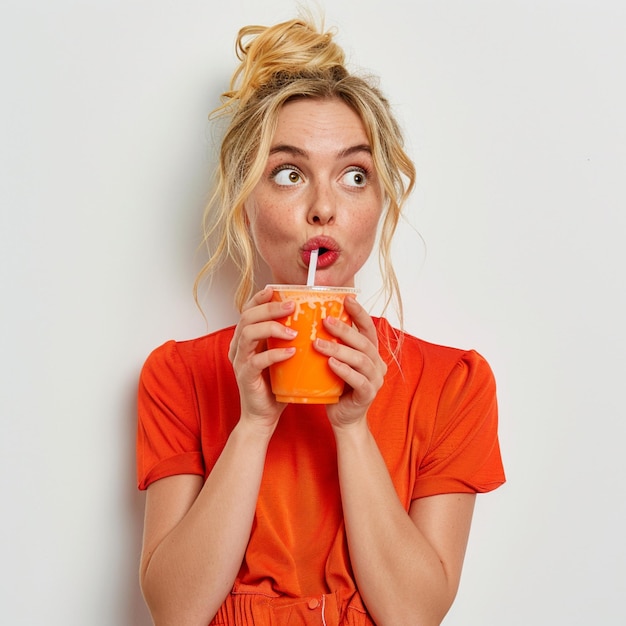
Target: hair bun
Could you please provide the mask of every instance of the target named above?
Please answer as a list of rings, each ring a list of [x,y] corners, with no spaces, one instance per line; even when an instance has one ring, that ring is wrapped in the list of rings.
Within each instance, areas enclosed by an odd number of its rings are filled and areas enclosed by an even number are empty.
[[[235,71],[231,80],[230,90],[223,95],[227,100],[244,102],[261,87],[272,81],[272,77],[335,70],[339,67],[345,73],[344,65],[345,55],[341,47],[333,41],[334,32],[322,32],[308,22],[298,18],[271,27],[257,26],[247,26],[239,30],[236,47],[237,55],[241,62]]]

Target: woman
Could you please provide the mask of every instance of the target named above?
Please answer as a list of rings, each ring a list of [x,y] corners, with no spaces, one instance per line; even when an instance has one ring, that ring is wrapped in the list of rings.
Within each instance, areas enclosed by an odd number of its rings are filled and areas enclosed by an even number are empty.
[[[343,53],[328,33],[318,32],[308,21],[294,20],[270,28],[252,27],[241,30],[237,43],[241,62],[220,111],[231,116],[221,149],[218,189],[210,206],[208,236],[219,242],[205,269],[212,272],[229,255],[242,269],[236,298],[242,312],[238,325],[188,342],[168,342],[153,352],[142,370],[139,392],[138,468],[140,489],[147,489],[141,585],[156,625],[261,624],[439,625],[457,592],[476,493],[491,490],[504,481],[498,444],[495,386],[489,366],[477,353],[432,345],[391,328],[383,318],[373,319],[353,297],[346,302],[353,326],[328,317],[324,325],[339,342],[316,342],[316,347],[347,386],[339,402],[329,406],[278,403],[268,387],[267,366],[292,357],[291,349],[266,349],[268,337],[291,339],[290,329],[276,321],[293,311],[294,302],[274,303],[270,287],[254,293],[253,265],[257,253],[270,268],[275,283],[304,284],[310,248],[320,247],[317,283],[353,287],[355,275],[374,248],[378,226],[388,300],[399,295],[387,251],[403,202],[413,186],[414,171],[387,103],[376,87],[345,71]]]

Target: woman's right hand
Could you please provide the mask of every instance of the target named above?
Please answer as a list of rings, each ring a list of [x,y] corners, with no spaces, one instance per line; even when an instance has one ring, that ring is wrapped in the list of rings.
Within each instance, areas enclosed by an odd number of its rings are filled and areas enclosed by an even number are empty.
[[[233,367],[239,389],[241,406],[241,419],[250,421],[263,427],[274,429],[286,404],[277,402],[270,386],[268,367],[272,364],[286,360],[296,351],[292,348],[280,349],[267,349],[267,337],[273,337],[290,340],[294,337],[294,331],[275,320],[292,314],[295,306],[295,302],[272,302],[272,288],[266,288],[256,294],[244,305],[239,323],[236,327],[229,349],[229,358]]]

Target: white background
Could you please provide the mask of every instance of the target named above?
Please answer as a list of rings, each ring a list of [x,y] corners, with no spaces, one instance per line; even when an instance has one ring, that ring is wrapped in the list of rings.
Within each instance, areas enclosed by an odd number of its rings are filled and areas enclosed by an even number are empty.
[[[418,184],[395,248],[409,331],[431,341],[478,349],[491,362],[499,384],[502,448],[509,482],[496,492],[479,498],[461,589],[445,626],[614,625],[625,624],[626,554],[624,363],[626,191],[626,4],[619,0],[327,1],[326,24],[337,27],[352,66],[374,72],[395,107],[417,166]],[[135,390],[138,372],[149,351],[169,338],[186,339],[208,330],[190,295],[201,260],[199,223],[213,161],[208,117],[234,66],[234,38],[240,25],[275,22],[295,15],[294,1],[124,0],[3,0],[0,10],[1,253],[0,500],[0,623],[9,625],[142,626],[150,624],[136,582],[144,497],[134,489]],[[225,278],[205,299],[210,330],[235,320]],[[373,263],[360,282],[366,296],[379,277]]]

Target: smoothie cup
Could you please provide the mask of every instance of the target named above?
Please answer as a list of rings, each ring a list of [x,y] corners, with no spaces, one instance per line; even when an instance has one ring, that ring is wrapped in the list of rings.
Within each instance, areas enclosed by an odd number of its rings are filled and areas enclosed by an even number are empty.
[[[296,347],[296,353],[287,360],[270,366],[270,378],[272,390],[278,401],[289,403],[329,404],[338,402],[344,387],[344,381],[331,370],[328,364],[328,358],[315,350],[313,343],[316,338],[337,342],[338,340],[327,332],[323,325],[323,319],[328,316],[335,317],[350,325],[351,319],[344,309],[344,300],[346,296],[358,293],[358,289],[343,287],[284,285],[267,285],[273,289],[273,301],[295,301],[295,309],[293,314],[276,320],[298,332],[298,336],[291,340],[268,338],[268,348]]]

